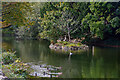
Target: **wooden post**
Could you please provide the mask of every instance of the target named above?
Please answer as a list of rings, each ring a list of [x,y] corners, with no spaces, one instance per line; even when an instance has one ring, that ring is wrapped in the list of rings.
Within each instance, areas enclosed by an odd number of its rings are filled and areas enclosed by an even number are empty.
[[[36,78],[37,77],[37,73],[35,73]]]
[[[50,78],[52,78],[52,74],[50,74]]]

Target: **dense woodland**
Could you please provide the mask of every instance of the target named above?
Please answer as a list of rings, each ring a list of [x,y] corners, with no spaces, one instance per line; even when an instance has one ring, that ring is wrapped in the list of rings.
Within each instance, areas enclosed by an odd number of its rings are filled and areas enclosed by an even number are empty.
[[[58,40],[65,40],[70,41],[73,39],[79,39],[89,42],[96,40],[103,40],[111,38],[115,38],[119,39],[120,33],[120,2],[48,2],[42,3],[44,2],[30,3],[26,2],[22,3],[14,2],[14,3],[12,3],[6,2],[2,3],[2,28],[3,34],[13,34],[19,37],[20,38],[30,37],[31,38],[41,38],[55,41]]]

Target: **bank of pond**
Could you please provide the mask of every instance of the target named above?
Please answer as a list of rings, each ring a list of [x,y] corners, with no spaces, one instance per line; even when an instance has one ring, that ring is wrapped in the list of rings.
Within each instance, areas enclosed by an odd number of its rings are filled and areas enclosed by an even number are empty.
[[[48,78],[46,77],[50,78],[54,78],[52,77],[56,78],[60,76],[62,74],[61,69],[63,67],[57,67],[50,65],[40,63],[38,64],[34,64],[34,62],[26,63],[22,62],[22,60],[16,56],[15,52],[12,52],[8,51],[6,52],[2,52],[2,71],[5,77],[6,76],[8,78],[38,78],[43,77]]]

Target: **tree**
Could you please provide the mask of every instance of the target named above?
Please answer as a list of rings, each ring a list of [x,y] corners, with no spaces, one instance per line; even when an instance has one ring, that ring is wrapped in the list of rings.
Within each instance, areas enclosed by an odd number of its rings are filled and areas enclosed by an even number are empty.
[[[25,25],[27,26],[30,22],[27,15],[31,13],[32,13],[32,11],[31,4],[27,2],[22,3],[18,2],[3,2],[2,7],[2,20],[7,22],[5,23],[8,24],[21,26],[22,24],[22,26]]]
[[[76,22],[78,21],[75,21],[74,16],[72,16],[70,12],[67,11],[63,12],[63,13],[59,20],[61,22],[58,24],[60,29],[64,32],[65,32],[65,36],[67,34],[70,42],[71,34],[71,33],[75,33],[73,32],[77,31],[78,27],[77,26],[79,22],[80,21]]]
[[[40,17],[41,22],[40,23],[41,27],[40,25],[40,29],[42,29],[42,32],[39,33],[39,36],[42,38],[46,38],[50,40],[52,39],[53,40],[57,40],[61,34],[61,32],[57,25],[57,22],[60,15],[60,12],[58,11],[46,11],[46,14],[44,14],[44,18],[42,18]]]
[[[57,40],[58,37],[67,35],[67,36],[70,42],[71,37],[76,38],[79,36],[80,33],[81,23],[82,18],[85,16],[88,10],[88,7],[89,3],[76,3],[72,2],[70,3],[58,2],[56,3],[46,3],[46,5],[44,5],[41,11],[43,12],[40,18],[41,21],[40,22],[41,27],[39,28],[41,28],[43,32],[40,33],[40,36],[46,37],[46,36],[50,38],[52,37],[54,39],[56,38]],[[55,32],[60,34],[55,34],[59,36],[57,36],[49,35],[54,33],[52,33],[56,28],[57,32],[55,30]],[[78,36],[74,36],[77,35],[78,35]],[[84,4],[84,8],[83,6]]]
[[[88,32],[90,32],[91,36],[96,37],[103,39],[106,32],[110,34],[114,32],[112,31],[119,26],[119,16],[118,18],[116,14],[115,16],[116,12],[115,14],[116,8],[117,10],[119,6],[118,2],[115,6],[115,3],[101,2],[91,2],[89,7],[90,9],[90,13],[89,13],[85,16],[86,17],[82,19],[82,23],[83,27],[89,30]]]

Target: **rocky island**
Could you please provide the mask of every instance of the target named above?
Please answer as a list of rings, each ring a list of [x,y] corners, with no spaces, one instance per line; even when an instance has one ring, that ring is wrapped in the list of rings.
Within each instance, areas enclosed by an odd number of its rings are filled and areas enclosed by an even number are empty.
[[[87,45],[83,44],[80,42],[73,40],[69,42],[70,41],[61,41],[57,40],[57,43],[51,43],[49,47],[51,49],[58,50],[69,51],[73,51],[84,50],[88,50],[89,48]]]

